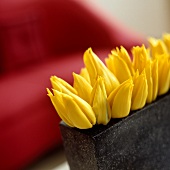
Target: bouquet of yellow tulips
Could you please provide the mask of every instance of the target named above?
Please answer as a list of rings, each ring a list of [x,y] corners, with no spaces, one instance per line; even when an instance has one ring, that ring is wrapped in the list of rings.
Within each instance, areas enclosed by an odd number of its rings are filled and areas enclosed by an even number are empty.
[[[91,128],[96,124],[101,124],[105,125],[109,122],[111,118],[122,118],[128,116],[131,110],[137,110],[143,108],[146,103],[150,103],[156,100],[157,96],[167,93],[170,87],[170,34],[163,34],[162,39],[148,38],[148,49],[144,45],[140,46],[136,46],[132,48],[132,58],[124,47],[117,48],[111,51],[111,52],[105,60],[104,64],[90,48],[85,51],[83,58],[85,67],[81,69],[80,74],[73,73],[74,82],[72,86],[62,79],[56,76],[52,76],[50,79],[52,86],[52,93],[47,87],[47,92],[55,109],[63,121],[70,127],[76,127],[80,129],[86,129]]]

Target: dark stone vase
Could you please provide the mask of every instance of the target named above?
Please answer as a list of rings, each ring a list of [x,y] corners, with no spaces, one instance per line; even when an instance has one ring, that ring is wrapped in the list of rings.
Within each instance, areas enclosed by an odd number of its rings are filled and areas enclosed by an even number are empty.
[[[62,122],[60,123],[60,127],[64,145],[66,157],[71,170],[110,170],[114,169],[119,170],[169,170],[170,168],[170,92],[165,95],[160,97],[154,102],[146,106],[142,109],[131,113],[127,118],[119,119],[112,119],[107,126],[99,125],[95,125],[92,129],[82,130],[75,128],[71,128],[66,125]]]

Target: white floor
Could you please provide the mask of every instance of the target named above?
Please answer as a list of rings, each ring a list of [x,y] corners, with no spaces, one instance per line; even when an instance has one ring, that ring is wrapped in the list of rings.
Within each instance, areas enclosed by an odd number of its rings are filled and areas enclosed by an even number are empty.
[[[68,164],[66,160],[65,154],[63,148],[59,149],[58,149],[53,152],[46,155],[46,156],[39,160],[28,168],[28,170],[69,170],[69,168]]]
[[[69,167],[67,162],[65,162],[60,165],[54,168],[53,170],[69,170]]]

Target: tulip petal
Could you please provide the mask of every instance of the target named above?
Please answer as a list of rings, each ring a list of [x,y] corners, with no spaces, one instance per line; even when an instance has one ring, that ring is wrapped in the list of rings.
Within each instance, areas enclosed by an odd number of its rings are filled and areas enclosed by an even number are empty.
[[[165,44],[169,53],[170,53],[170,34],[166,33],[164,34],[163,35],[162,39],[163,37],[163,41]]]
[[[112,102],[112,109],[111,107],[112,111],[112,118],[122,118],[128,116],[128,115],[130,111],[131,103],[132,92],[133,88],[133,82],[131,78],[129,79],[124,82],[111,93],[108,100],[110,101],[108,102]]]
[[[68,96],[64,95],[66,96],[63,96],[63,100],[67,110],[69,119],[73,122],[74,126],[80,129],[85,129],[92,128],[92,124],[91,123],[85,115],[83,111],[82,111],[78,105],[73,99],[73,98],[67,95]]]
[[[139,76],[136,77],[135,75],[133,78],[134,87],[133,88],[132,97],[131,110],[137,110],[143,108],[146,103],[146,101],[148,94],[148,88],[146,76],[145,69],[144,70]]]
[[[87,68],[82,68],[80,72],[80,76],[81,76],[86,79],[86,80],[90,85],[91,83],[88,71],[87,72]]]
[[[164,55],[158,58],[158,74],[159,78],[158,83],[158,95],[162,95],[166,93],[167,92],[168,92],[170,84],[169,85],[170,81],[170,66],[168,57],[165,55]]]
[[[114,68],[114,72],[113,72],[114,74],[117,78],[120,83],[124,83],[123,82],[131,77],[131,73],[127,65],[123,59],[118,56],[113,55],[109,57],[112,57],[113,66],[112,67]]]
[[[85,100],[85,101],[89,103],[90,101],[90,97],[92,89],[92,87],[86,80],[86,79],[79,75],[75,73],[73,73],[74,81],[73,87],[75,88],[78,94],[78,96]]]
[[[91,99],[92,100],[91,103],[93,110],[96,116],[97,122],[98,124],[102,124],[105,125],[110,121],[111,117],[111,111],[109,103],[108,103],[106,91],[103,78],[101,77],[99,77],[96,82],[93,88]]]
[[[67,89],[69,91],[75,94],[77,94],[76,90],[68,83],[62,79],[56,76],[51,76],[50,80],[52,85],[53,89],[55,89],[59,91],[62,91],[63,90],[63,86],[65,90]]]
[[[120,58],[124,60],[128,67],[131,73],[131,75],[134,75],[135,72],[133,67],[132,66],[132,62],[130,57],[126,49],[122,46],[121,46],[119,51],[119,48],[116,48],[116,52]],[[111,53],[113,54],[114,51],[112,49]]]
[[[96,124],[96,120],[95,113],[93,111],[91,106],[84,100],[78,96],[70,92],[68,95],[74,99],[74,100],[86,116],[87,118],[93,125]],[[53,90],[54,94],[55,96],[57,92],[57,90]]]
[[[56,96],[58,97],[54,96],[53,95],[49,89],[47,87],[47,90],[48,94],[47,94],[50,98],[53,105],[59,116],[68,126],[72,127],[74,126],[72,122],[71,122],[67,116],[66,108],[65,107],[63,103],[62,96],[60,95]]]
[[[168,53],[166,46],[162,40],[153,38],[149,38],[148,40],[150,49],[151,49],[151,55],[153,59],[155,59],[157,55],[162,55],[160,54]]]
[[[153,84],[152,73],[152,69],[151,60],[148,60],[145,70],[146,72],[146,76],[148,88],[148,94],[146,102],[149,103],[151,103],[153,99]]]
[[[144,69],[147,63],[148,58],[149,60],[149,55],[147,50],[146,49],[144,45],[143,44],[140,48],[139,46],[133,47],[132,51],[133,57],[133,64],[135,72],[137,70],[139,70],[139,74],[141,74],[141,73]]]
[[[153,87],[153,96],[152,101],[156,100],[158,93],[158,79],[159,81],[158,77],[159,79],[158,74],[158,59],[154,59],[156,60],[153,60],[152,65],[152,73]]]

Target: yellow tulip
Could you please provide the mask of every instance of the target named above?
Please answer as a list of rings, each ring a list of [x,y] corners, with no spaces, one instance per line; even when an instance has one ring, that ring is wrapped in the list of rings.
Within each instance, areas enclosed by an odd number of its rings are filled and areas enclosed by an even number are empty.
[[[152,75],[153,87],[153,92],[152,101],[156,100],[158,93],[158,79],[159,81],[158,72],[158,59],[154,59],[151,65],[152,65],[152,69],[151,67],[152,71]]]
[[[133,86],[133,82],[131,78],[121,84],[109,95],[108,100],[111,107],[111,114],[112,118],[121,118],[125,117],[129,115],[131,105],[131,101]]]
[[[91,128],[95,123],[96,125],[96,118],[91,106],[85,101],[78,96],[72,93],[69,94],[69,95],[53,89],[54,97],[52,97],[52,93],[49,95],[59,115],[63,120],[67,124],[70,126],[75,127],[82,129],[84,129]]]
[[[73,99],[81,109],[91,122],[93,125],[96,123],[96,118],[91,106],[90,105],[89,103],[88,103],[80,97],[72,93],[68,93],[70,94],[66,94],[69,96],[73,98]],[[58,92],[57,90],[53,90],[54,94],[54,95],[58,96]]]
[[[110,57],[105,60],[107,66],[113,73],[117,78],[120,83],[124,83],[123,82],[131,77],[131,73],[127,64],[117,53],[112,52],[112,54],[108,56]]]
[[[163,55],[161,55],[158,59],[158,74],[159,78],[158,83],[158,95],[162,95],[166,93],[167,92],[168,92],[170,84],[170,64],[168,56],[165,54]]]
[[[153,38],[149,38],[148,40],[150,49],[151,51],[151,55],[154,60],[156,56],[159,55],[163,54],[168,52],[166,46],[162,40]]]
[[[166,33],[167,34],[163,34],[163,41],[165,44],[169,53],[170,53],[170,34]]]
[[[124,47],[123,48],[121,45],[120,50],[117,46],[116,50],[112,50],[110,55],[108,56],[110,57],[105,59],[106,64],[109,69],[110,70],[114,73],[116,73],[116,78],[117,76],[117,74],[120,78],[121,76],[118,75],[118,71],[119,70],[120,70],[119,65],[121,66],[124,71],[125,69],[125,73],[121,69],[122,74],[124,73],[126,75],[132,75],[134,74],[134,70],[132,66],[132,62],[130,57],[127,51]],[[118,59],[117,64],[113,62],[114,58]],[[118,69],[117,71],[117,69],[115,67],[119,68]],[[130,78],[127,76],[126,76],[126,77]]]
[[[133,47],[132,51],[133,57],[133,62],[134,70],[137,71],[138,69],[140,75],[141,73],[144,69],[146,65],[148,60],[149,60],[149,54],[147,50],[143,44],[140,48],[139,46]]]
[[[148,61],[145,68],[147,82],[148,88],[148,95],[146,101],[146,103],[151,103],[153,99],[153,85],[152,70],[152,62],[153,61],[149,60]]]
[[[86,81],[86,79],[79,75],[75,73],[73,73],[74,81],[73,86],[76,90],[78,94],[78,96],[85,100],[86,102],[90,103],[90,98],[92,90],[92,86]]]
[[[103,77],[106,89],[107,95],[109,95],[112,90],[116,88],[119,84],[119,82],[115,76],[104,64],[97,56],[92,50],[90,47],[89,49],[85,51],[84,56],[84,62],[90,77],[91,83],[93,87],[98,77],[99,76]]]
[[[75,128],[76,127],[80,129],[85,129],[92,128],[93,124],[91,119],[87,116],[89,113],[91,111],[87,111],[89,112],[87,113],[84,112],[85,109],[81,108],[78,104],[79,103],[76,103],[72,97],[68,95],[63,95],[63,100],[67,114],[69,118],[72,122]]]
[[[136,75],[134,75],[133,80],[134,86],[132,94],[132,97],[131,110],[137,110],[142,108],[146,104],[146,100],[148,95],[148,88],[146,76],[145,69],[144,69],[142,73],[139,76],[138,69]]]
[[[90,84],[91,84],[89,74],[86,68],[84,68],[86,67],[82,68],[80,72],[80,76],[81,76],[86,79],[86,81]]]
[[[74,127],[74,126],[70,119],[68,118],[64,103],[61,95],[58,95],[57,97],[53,95],[49,89],[47,87],[47,93],[49,94],[47,94],[50,98],[53,105],[59,116],[68,126],[73,127]],[[59,93],[61,93],[60,91]]]
[[[73,92],[71,93],[77,94],[77,91],[68,83],[62,79],[56,76],[51,76],[50,80],[52,85],[53,89],[55,89],[59,91],[63,91],[64,90],[66,94],[66,91]]]
[[[102,77],[98,77],[98,78],[93,88],[91,98],[91,105],[96,116],[96,118],[97,124],[101,124],[105,125],[110,121],[111,117],[111,111],[108,101],[105,87],[103,78]]]
[[[132,65],[132,61],[127,51],[124,47],[121,46],[119,51],[119,48],[116,48],[116,50],[118,54],[120,57],[121,58],[124,60],[128,67],[131,73],[131,75],[134,75],[135,72],[133,66]]]

